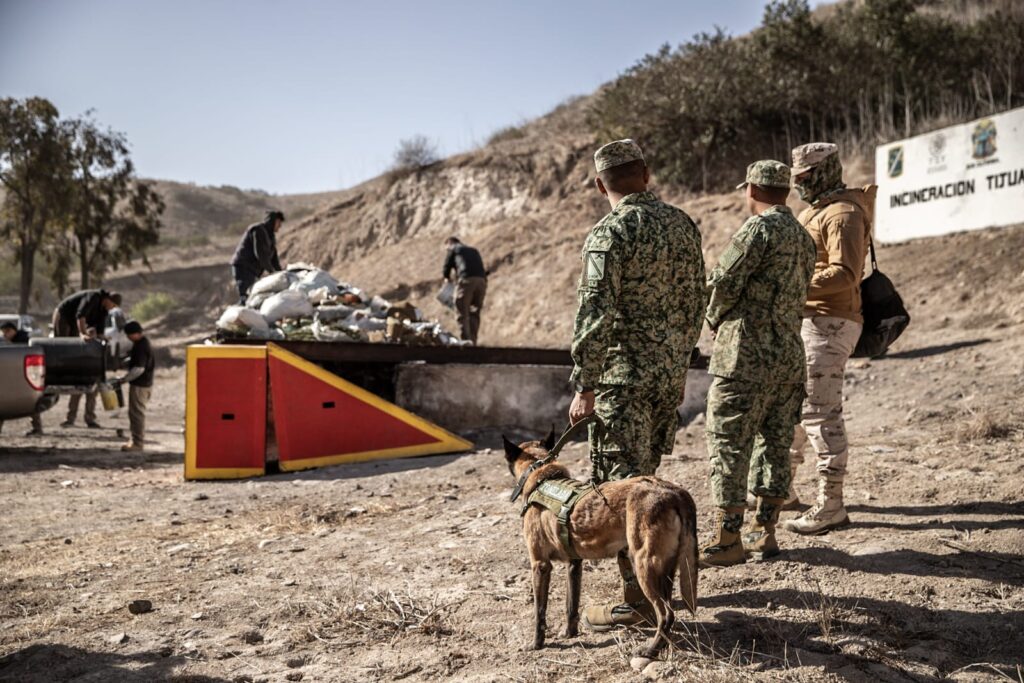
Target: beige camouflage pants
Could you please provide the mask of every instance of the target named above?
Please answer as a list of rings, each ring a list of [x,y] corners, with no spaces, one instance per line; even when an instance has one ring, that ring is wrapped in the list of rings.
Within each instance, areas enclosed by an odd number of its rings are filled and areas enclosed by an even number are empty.
[[[809,440],[817,456],[817,472],[829,479],[841,481],[847,469],[848,446],[843,415],[843,388],[846,363],[860,336],[862,324],[839,317],[818,316],[803,319],[801,334],[806,351],[808,375],[807,386],[807,397],[804,403],[801,423],[796,426],[791,452],[791,462],[794,468],[804,461],[803,451]]]

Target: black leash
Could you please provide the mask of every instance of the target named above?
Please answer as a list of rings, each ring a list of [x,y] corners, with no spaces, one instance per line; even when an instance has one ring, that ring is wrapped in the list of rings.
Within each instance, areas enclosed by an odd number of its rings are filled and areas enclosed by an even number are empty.
[[[541,467],[554,461],[566,443],[582,429],[592,424],[596,424],[598,431],[603,431],[603,424],[598,416],[592,413],[573,425],[568,426],[546,457],[531,464],[519,479],[510,499],[513,503],[521,495],[527,481],[532,473]]]

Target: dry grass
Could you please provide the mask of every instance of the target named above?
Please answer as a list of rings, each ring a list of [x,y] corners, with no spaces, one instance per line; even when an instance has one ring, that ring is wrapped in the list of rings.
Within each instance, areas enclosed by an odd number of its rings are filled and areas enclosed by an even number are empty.
[[[393,643],[401,637],[418,634],[434,637],[444,637],[456,633],[451,617],[462,601],[443,602],[437,594],[422,595],[409,590],[377,589],[359,590],[353,581],[347,585],[318,591],[301,600],[289,602],[284,609],[287,620],[299,624],[298,631],[292,634],[292,640],[300,642],[318,641],[329,642],[337,640]]]
[[[957,441],[965,443],[1009,438],[1020,426],[1007,412],[967,410],[957,423],[954,429],[954,435]]]

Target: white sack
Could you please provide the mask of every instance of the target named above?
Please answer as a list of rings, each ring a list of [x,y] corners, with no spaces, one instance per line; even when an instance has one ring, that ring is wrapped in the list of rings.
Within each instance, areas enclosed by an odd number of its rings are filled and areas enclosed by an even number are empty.
[[[257,281],[252,287],[250,291],[250,295],[257,294],[265,294],[274,293],[286,290],[297,278],[296,274],[286,271],[280,271],[264,277]]]
[[[248,332],[257,337],[262,338],[269,334],[270,328],[265,318],[257,311],[238,305],[232,305],[227,308],[218,320],[216,324],[218,328],[230,331],[244,333]]]
[[[289,290],[275,294],[262,303],[260,312],[267,322],[273,323],[285,318],[292,318],[313,317],[314,310],[306,295],[302,292]]]

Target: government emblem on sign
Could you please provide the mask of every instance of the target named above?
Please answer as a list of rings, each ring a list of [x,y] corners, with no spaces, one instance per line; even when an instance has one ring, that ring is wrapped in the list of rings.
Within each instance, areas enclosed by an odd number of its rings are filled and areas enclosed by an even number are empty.
[[[996,153],[996,137],[997,133],[995,123],[989,119],[985,119],[977,123],[972,134],[972,145],[973,149],[972,156],[976,159],[985,159]]]
[[[888,176],[891,178],[899,177],[903,171],[903,164],[904,158],[902,146],[897,146],[890,149],[888,153]]]

